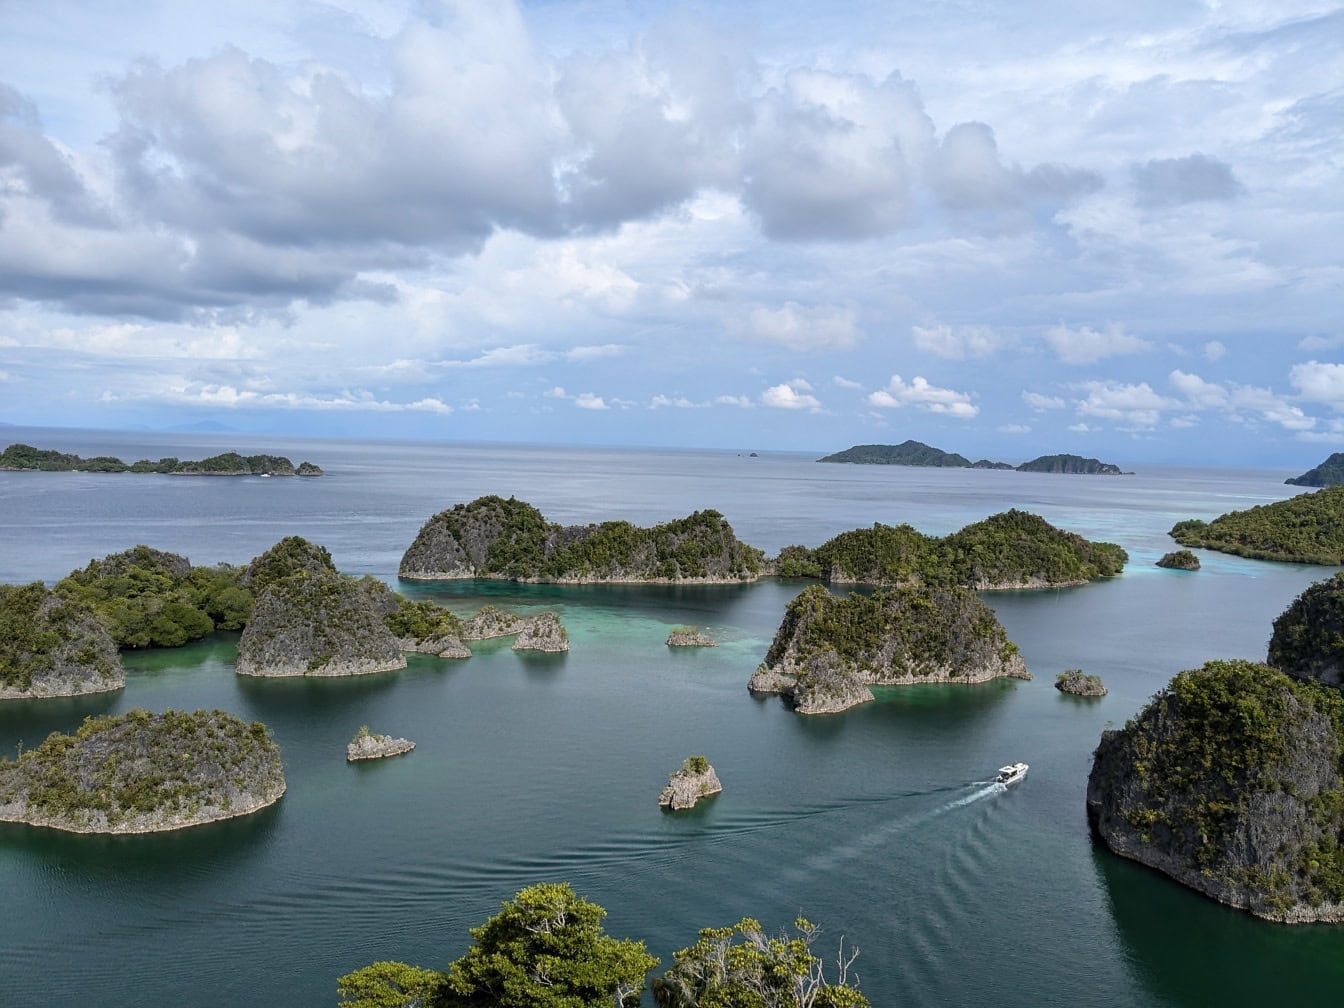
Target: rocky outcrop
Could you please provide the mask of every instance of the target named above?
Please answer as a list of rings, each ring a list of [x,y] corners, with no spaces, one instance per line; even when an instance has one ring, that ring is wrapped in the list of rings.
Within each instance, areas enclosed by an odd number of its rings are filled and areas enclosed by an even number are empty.
[[[1105,731],[1095,754],[1087,789],[1087,813],[1095,834],[1114,852],[1147,865],[1216,900],[1264,918],[1291,923],[1344,920],[1344,880],[1334,859],[1344,840],[1344,782],[1341,778],[1341,699],[1334,691],[1294,680],[1268,666],[1226,660],[1181,673],[1121,730]]]
[[[355,579],[337,574],[300,572],[269,583],[261,592],[238,645],[237,673],[256,676],[333,676],[365,674],[404,668],[406,664],[397,640],[380,615],[370,606],[368,594]]]
[[[166,712],[159,714],[134,709],[122,716],[89,718],[74,737],[55,734],[16,761],[0,761],[0,819],[79,833],[138,833],[174,830],[255,812],[279,800],[286,787],[278,748],[261,723],[246,723],[222,711]]]
[[[481,640],[514,635],[521,633],[526,625],[526,619],[495,606],[486,604],[476,614],[463,622],[463,630],[461,636],[462,640]]]
[[[659,795],[659,805],[674,810],[690,809],[701,799],[722,791],[722,785],[713,766],[709,764],[704,756],[691,756],[684,761],[681,767],[670,775],[668,783]]]
[[[472,657],[472,653],[455,634],[425,638],[407,637],[397,639],[398,648],[404,652],[429,654],[440,658],[453,659],[464,659]]]
[[[721,513],[706,510],[647,529],[620,520],[572,527],[548,523],[537,509],[519,500],[487,496],[436,514],[427,521],[401,560],[399,577],[418,580],[478,578],[568,584],[605,583],[738,583],[757,579],[764,561],[761,552],[740,542]]]
[[[1267,663],[1296,678],[1314,681],[1339,689],[1344,689],[1344,574],[1337,574],[1332,578],[1313,584],[1300,594],[1274,622],[1268,649]]]
[[[692,627],[675,627],[669,634],[665,642],[668,647],[717,647],[717,642]]]
[[[833,713],[874,698],[869,687],[939,682],[975,684],[999,677],[1031,678],[1022,659],[991,610],[966,588],[894,588],[837,598],[820,586],[809,587],[790,603],[765,660],[748,684],[752,692],[776,692],[785,695],[799,713]]]
[[[1166,553],[1156,562],[1156,566],[1163,568],[1190,571],[1196,571],[1200,569],[1201,565],[1197,556],[1189,550],[1179,550]]]
[[[568,633],[554,612],[546,611],[526,621],[512,647],[513,651],[531,651],[556,653],[569,651]]]
[[[124,687],[125,676],[119,653],[106,628],[86,606],[54,595],[40,581],[23,586],[0,585],[0,700],[70,696],[114,690]]]
[[[414,749],[416,745],[413,741],[403,738],[394,738],[387,735],[371,733],[365,726],[356,735],[347,746],[347,762],[364,760],[379,759],[404,754]]]
[[[1085,674],[1079,669],[1069,669],[1057,676],[1055,687],[1059,691],[1073,695],[1088,697],[1098,697],[1108,695],[1108,690],[1099,676]]]

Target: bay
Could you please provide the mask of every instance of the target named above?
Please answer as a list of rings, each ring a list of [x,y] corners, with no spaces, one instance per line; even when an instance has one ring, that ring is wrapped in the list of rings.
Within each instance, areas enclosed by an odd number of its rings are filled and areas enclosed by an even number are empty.
[[[136,708],[221,708],[268,724],[281,746],[290,790],[278,806],[250,818],[157,837],[94,838],[0,825],[0,1004],[335,1004],[335,977],[378,958],[441,966],[465,950],[468,931],[525,884],[563,880],[608,909],[609,932],[643,939],[665,963],[701,929],[753,915],[775,930],[802,914],[825,927],[819,948],[858,945],[861,984],[875,1005],[1260,1005],[1271,997],[1326,1004],[1344,984],[1344,928],[1274,926],[1221,907],[1093,845],[1082,805],[1091,752],[1105,726],[1121,724],[1177,671],[1219,657],[1263,658],[1273,617],[1328,568],[1262,563],[1202,551],[1198,574],[1156,569],[1172,523],[1287,497],[1283,472],[1147,467],[1121,478],[816,464],[815,455],[439,443],[398,443],[8,428],[7,439],[94,456],[198,458],[230,449],[310,459],[328,472],[318,480],[0,472],[0,582],[53,581],[93,558],[143,543],[206,562],[243,562],[291,533],[327,545],[341,570],[379,575],[401,590],[469,612],[486,600],[528,611],[556,609],[572,636],[568,655],[525,658],[496,643],[460,663],[412,655],[407,671],[325,682],[253,681],[233,674],[236,635],[220,634],[183,649],[127,654],[127,689],[93,698],[0,704],[0,753],[76,727],[85,715]],[[397,583],[396,564],[422,522],[436,511],[487,493],[518,496],[561,523],[623,518],[647,525],[711,507],[724,513],[741,538],[770,552],[881,521],[940,535],[1011,506],[1034,512],[1063,528],[1124,545],[1131,561],[1122,577],[1072,590],[986,594],[1036,680],[884,690],[878,702],[831,717],[803,718],[744,689],[799,582],[697,587]],[[710,756],[726,790],[688,814],[664,814],[655,798],[668,773],[692,752]],[[366,766],[345,764],[343,745],[361,724],[417,740],[414,754]],[[1054,674],[1073,666],[1103,676],[1112,693],[1096,702],[1054,691]],[[670,627],[684,622],[706,628],[722,646],[681,653],[662,644]],[[1033,766],[1026,781],[1008,792],[986,786],[995,766],[1021,759]]]

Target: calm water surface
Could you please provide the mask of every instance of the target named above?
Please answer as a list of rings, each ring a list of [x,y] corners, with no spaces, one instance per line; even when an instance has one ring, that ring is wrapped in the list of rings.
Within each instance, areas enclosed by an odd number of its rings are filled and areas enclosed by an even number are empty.
[[[861,984],[875,1005],[1194,1005],[1335,1004],[1344,985],[1344,928],[1280,928],[1225,909],[1092,846],[1082,805],[1091,752],[1106,725],[1119,725],[1176,672],[1215,657],[1263,658],[1272,619],[1308,584],[1334,571],[1203,554],[1198,574],[1155,569],[1172,523],[1287,497],[1286,472],[1158,469],[1119,479],[815,464],[810,456],[444,444],[399,444],[8,429],[7,441],[129,458],[269,451],[318,462],[329,474],[318,480],[0,473],[0,582],[53,581],[91,559],[143,542],[202,562],[243,562],[288,534],[326,544],[343,570],[394,579],[399,556],[429,514],[488,492],[519,496],[561,523],[623,517],[645,525],[709,507],[723,512],[743,539],[771,552],[881,520],[940,534],[1009,507],[1025,508],[1075,532],[1124,544],[1132,559],[1123,577],[1074,590],[986,595],[1037,677],[1034,681],[885,690],[878,702],[831,717],[805,719],[744,689],[799,582],[691,588],[401,584],[402,590],[469,612],[487,600],[526,610],[557,609],[572,638],[568,655],[521,658],[500,642],[459,663],[412,655],[407,671],[326,682],[256,681],[233,674],[236,635],[220,635],[180,650],[128,654],[126,690],[93,698],[0,704],[0,752],[78,727],[83,716],[132,708],[220,708],[268,723],[282,748],[290,791],[278,805],[254,817],[171,835],[93,839],[0,824],[0,1005],[334,1005],[336,976],[378,958],[441,966],[464,951],[468,930],[524,884],[561,879],[608,908],[611,933],[641,938],[666,962],[702,928],[754,916],[776,929],[801,913],[824,925],[823,946],[858,943]],[[663,814],[655,795],[686,754],[707,753],[724,781],[725,793],[687,814]],[[343,744],[364,724],[418,741],[410,757],[349,767]],[[1068,666],[1103,675],[1112,693],[1098,702],[1062,696],[1050,684]],[[723,645],[683,654],[663,646],[669,627],[683,622],[705,626]],[[1020,758],[1033,765],[1028,779],[1008,793],[985,783],[995,767]]]

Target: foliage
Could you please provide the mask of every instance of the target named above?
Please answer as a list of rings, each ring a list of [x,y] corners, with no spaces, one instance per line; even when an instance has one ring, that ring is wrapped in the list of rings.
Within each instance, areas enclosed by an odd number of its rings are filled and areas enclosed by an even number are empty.
[[[1291,485],[1313,487],[1324,487],[1344,484],[1344,453],[1335,452],[1331,454],[1326,460],[1319,465],[1297,477],[1286,479],[1285,484]]]
[[[1056,675],[1056,685],[1070,692],[1101,693],[1105,688],[1100,676],[1093,674],[1085,674],[1081,669],[1073,668]]]
[[[1120,475],[1121,471],[1117,465],[1102,462],[1094,458],[1087,458],[1074,454],[1054,454],[1039,457],[1016,467],[1017,471],[1028,472]]]
[[[300,536],[289,536],[282,539],[272,547],[253,559],[243,571],[240,581],[255,595],[259,596],[263,589],[282,579],[300,572],[312,574],[336,574],[336,569],[330,553],[325,547],[312,543]]]
[[[601,926],[606,910],[577,896],[568,884],[538,884],[519,891],[512,900],[504,902],[502,911],[470,932],[475,942],[465,955],[450,965],[439,1005],[449,1008],[603,1008],[637,1005],[647,972],[658,963],[641,942],[614,939],[604,933]]]
[[[1210,522],[1194,519],[1178,522],[1169,533],[1179,543],[1188,547],[1205,548],[1254,559],[1332,565],[1344,564],[1344,485],[1299,495],[1286,500],[1224,514]]]
[[[47,595],[45,585],[40,581],[21,586],[0,585],[0,685],[27,690],[35,677],[53,668],[53,655],[60,641],[58,630],[47,621],[39,619],[39,610]]]
[[[26,469],[52,471],[67,471],[80,468],[82,460],[76,455],[40,449],[21,443],[16,443],[8,446],[0,456],[0,468],[9,469]]]
[[[688,757],[684,760],[681,770],[686,773],[698,775],[706,773],[709,769],[710,764],[704,755],[693,755]]]
[[[826,982],[822,961],[811,951],[820,929],[802,917],[795,921],[796,936],[767,937],[757,920],[746,918],[730,928],[701,929],[698,943],[675,954],[676,965],[651,985],[658,1008],[867,1008],[869,1002],[858,990],[857,977],[851,985],[847,974],[859,952],[855,948],[846,958],[842,942],[838,963],[839,975],[835,983]]]
[[[446,978],[442,972],[408,965],[400,962],[383,961],[374,963],[339,978],[340,1008],[427,1008],[435,1003],[441,992]]]
[[[1269,643],[1267,663],[1284,671],[1301,677],[1322,678],[1336,682],[1344,681],[1344,572],[1326,580],[1315,583],[1302,592],[1273,623],[1273,632]]]
[[[262,474],[294,475],[296,471],[289,458],[264,454],[243,456],[235,452],[228,452],[198,461],[164,458],[156,462],[141,460],[131,464],[110,456],[98,456],[86,459],[75,454],[39,449],[23,444],[10,444],[0,456],[0,469],[32,469],[52,471],[120,472],[241,475]],[[297,471],[300,475],[322,475],[321,469],[305,461]]]
[[[413,601],[393,592],[398,607],[395,611],[384,615],[383,619],[390,631],[399,638],[413,638],[417,640],[425,640],[447,636],[460,636],[463,631],[462,622],[454,613],[428,600]]]
[[[821,578],[825,574],[813,551],[803,545],[793,545],[782,548],[775,562],[775,571],[778,577],[802,577]]]

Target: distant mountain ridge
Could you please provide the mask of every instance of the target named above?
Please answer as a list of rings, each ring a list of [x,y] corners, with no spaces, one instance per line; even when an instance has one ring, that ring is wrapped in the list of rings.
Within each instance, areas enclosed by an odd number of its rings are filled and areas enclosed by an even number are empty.
[[[1016,470],[1026,472],[1102,475],[1124,475],[1119,466],[1096,459],[1070,454],[1044,455],[1017,466],[1006,463],[982,459],[973,463],[960,454],[948,452],[911,439],[896,445],[857,445],[843,451],[822,457],[818,462]]]

